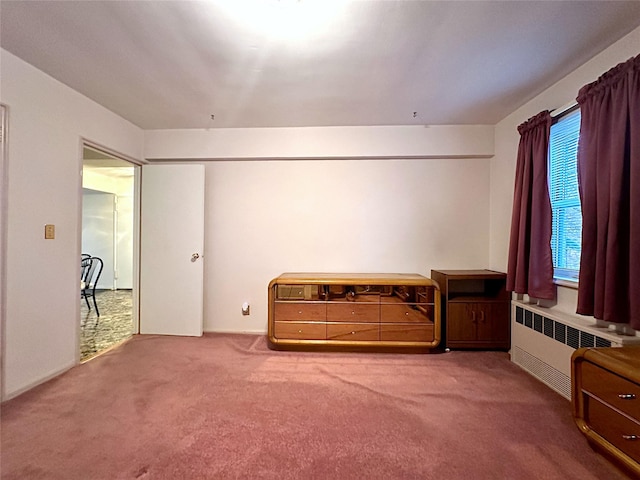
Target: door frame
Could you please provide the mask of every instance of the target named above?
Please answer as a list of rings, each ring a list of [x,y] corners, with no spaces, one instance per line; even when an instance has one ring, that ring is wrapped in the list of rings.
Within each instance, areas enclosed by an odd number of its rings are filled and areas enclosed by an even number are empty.
[[[5,400],[5,354],[6,350],[5,340],[6,318],[6,299],[7,295],[6,288],[7,283],[6,270],[8,218],[8,150],[9,106],[0,102],[0,217],[0,400]]]
[[[147,161],[134,158],[81,136],[79,144],[79,153],[78,157],[79,169],[77,224],[77,258],[80,258],[82,246],[82,207],[83,183],[82,179],[83,173],[83,151],[85,147],[92,149],[104,154],[129,163],[134,167],[134,182],[133,231],[133,262],[132,317],[132,334],[139,333],[140,324],[139,311],[140,243],[140,204],[141,166],[149,163]],[[81,317],[79,300],[76,307],[76,340],[75,344],[76,352],[75,358],[79,363],[80,355]],[[80,284],[80,270],[78,267],[77,272],[76,286]]]

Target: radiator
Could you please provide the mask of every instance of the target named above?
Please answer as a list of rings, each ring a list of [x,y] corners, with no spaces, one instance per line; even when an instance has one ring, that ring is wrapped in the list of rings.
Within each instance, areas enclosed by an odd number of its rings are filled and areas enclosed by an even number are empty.
[[[640,337],[619,334],[609,329],[595,326],[595,322],[554,311],[515,300],[512,302],[511,331],[511,360],[532,375],[566,398],[571,400],[571,356],[576,349],[582,347],[617,347],[631,345],[640,345]]]

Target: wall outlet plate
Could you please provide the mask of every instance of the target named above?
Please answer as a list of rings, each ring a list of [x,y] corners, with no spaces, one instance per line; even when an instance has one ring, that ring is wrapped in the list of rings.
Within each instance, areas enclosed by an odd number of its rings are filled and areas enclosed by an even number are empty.
[[[55,239],[55,225],[51,224],[46,224],[45,227],[44,238],[47,239]]]

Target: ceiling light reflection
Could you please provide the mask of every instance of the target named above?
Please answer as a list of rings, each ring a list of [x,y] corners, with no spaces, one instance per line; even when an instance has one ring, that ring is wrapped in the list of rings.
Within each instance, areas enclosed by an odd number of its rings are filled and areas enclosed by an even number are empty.
[[[317,36],[330,31],[343,14],[348,2],[335,0],[230,0],[228,1],[214,1],[215,5],[224,11],[231,21],[255,33],[263,34],[272,38],[286,41],[299,40]]]

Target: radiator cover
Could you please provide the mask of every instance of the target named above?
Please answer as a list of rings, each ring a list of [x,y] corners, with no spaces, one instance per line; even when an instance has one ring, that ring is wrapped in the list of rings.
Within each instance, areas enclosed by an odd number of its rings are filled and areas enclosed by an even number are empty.
[[[593,321],[556,312],[537,306],[514,300],[512,304],[511,329],[511,360],[532,375],[566,398],[571,400],[571,356],[578,347],[618,347],[630,345],[640,345],[640,337],[617,334],[607,328],[597,327]]]

